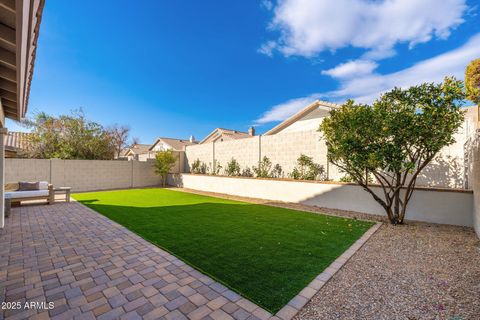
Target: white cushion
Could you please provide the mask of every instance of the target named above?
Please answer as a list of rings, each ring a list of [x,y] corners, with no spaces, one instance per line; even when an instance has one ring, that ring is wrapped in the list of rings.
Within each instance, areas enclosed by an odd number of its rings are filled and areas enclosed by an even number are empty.
[[[48,190],[48,183],[49,185],[48,181],[40,181],[39,184],[39,190]]]
[[[5,198],[10,199],[17,199],[33,197],[41,197],[50,195],[48,190],[33,190],[31,191],[21,191],[5,192]]]

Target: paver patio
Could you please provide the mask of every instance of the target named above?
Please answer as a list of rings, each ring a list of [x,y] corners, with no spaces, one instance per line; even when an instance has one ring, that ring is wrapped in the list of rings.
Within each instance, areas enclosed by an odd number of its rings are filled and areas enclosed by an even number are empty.
[[[19,302],[23,305],[25,301],[54,302],[54,309],[35,309],[1,310],[0,319],[42,319],[50,317],[54,319],[134,319],[138,318],[151,319],[203,319],[254,319],[271,317],[269,313],[169,254],[117,224],[76,202],[50,205],[29,205],[11,209],[12,213],[0,235],[0,301]]]

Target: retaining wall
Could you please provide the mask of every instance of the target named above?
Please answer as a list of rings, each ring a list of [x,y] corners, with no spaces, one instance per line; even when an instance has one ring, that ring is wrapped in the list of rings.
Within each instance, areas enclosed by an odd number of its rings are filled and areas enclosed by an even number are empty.
[[[240,178],[187,174],[169,175],[168,183],[174,186],[219,193],[277,201],[291,202],[321,207],[360,212],[377,215],[385,215],[384,209],[361,187],[357,185],[335,183],[307,182],[273,179]],[[416,189],[409,203],[406,219],[428,222],[465,226],[473,226],[473,193],[467,190],[429,189]]]

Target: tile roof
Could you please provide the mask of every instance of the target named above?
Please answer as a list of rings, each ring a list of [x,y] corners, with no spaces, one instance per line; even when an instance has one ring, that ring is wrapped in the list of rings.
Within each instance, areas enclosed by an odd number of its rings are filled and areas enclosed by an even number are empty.
[[[6,136],[4,138],[5,149],[10,150],[24,150],[27,148],[28,140],[28,136],[32,134],[28,133],[22,132],[8,132]]]
[[[229,140],[234,140],[246,138],[250,137],[250,136],[247,132],[243,132],[236,130],[221,128],[217,128],[214,130],[201,141],[200,143],[204,143],[217,140],[218,137],[226,137],[228,141]],[[217,136],[216,138],[211,139],[211,138]]]
[[[155,146],[157,144],[161,141],[169,145],[174,149],[172,150],[180,151],[184,150],[186,146],[197,144],[199,143],[197,142],[192,142],[191,143],[189,139],[179,139],[171,138],[159,137],[156,141],[148,150],[152,150]]]

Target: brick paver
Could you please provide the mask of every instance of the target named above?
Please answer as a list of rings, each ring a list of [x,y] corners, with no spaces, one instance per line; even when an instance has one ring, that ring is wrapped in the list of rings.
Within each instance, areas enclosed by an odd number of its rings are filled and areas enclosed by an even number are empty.
[[[1,310],[0,319],[120,319],[225,319],[268,318],[268,312],[249,302],[227,288],[182,262],[177,258],[153,245],[121,226],[98,214],[77,202],[49,205],[29,205],[13,208],[4,228],[0,230],[0,301],[21,303],[20,309]],[[25,302],[38,304],[29,309],[24,308]],[[54,309],[45,310],[50,302],[54,302]]]

